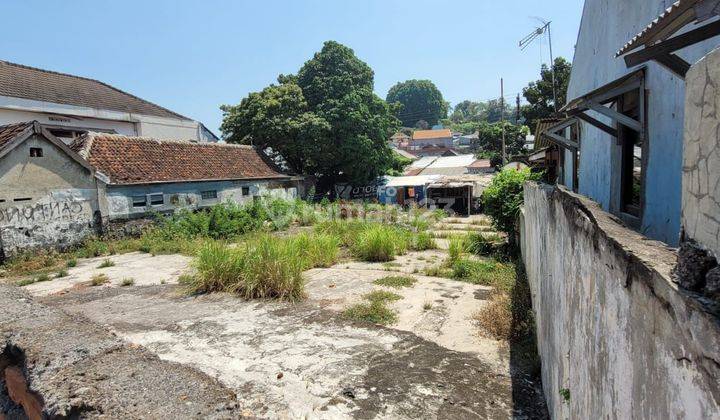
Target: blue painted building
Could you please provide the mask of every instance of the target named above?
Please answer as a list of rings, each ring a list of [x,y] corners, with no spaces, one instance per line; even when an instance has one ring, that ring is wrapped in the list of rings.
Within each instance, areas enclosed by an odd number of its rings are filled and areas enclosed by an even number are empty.
[[[560,182],[599,203],[603,209],[616,215],[626,224],[647,236],[675,246],[679,241],[681,206],[681,167],[682,163],[685,86],[683,78],[654,61],[648,61],[636,66],[628,67],[623,57],[615,55],[623,46],[674,3],[668,0],[586,0],[576,46],[571,78],[567,93],[568,105],[563,109],[569,117],[577,117],[575,126],[557,126],[569,142],[564,149]],[[697,61],[720,43],[716,37],[677,51],[677,55],[690,63]],[[684,7],[694,2],[677,2],[674,7]]]

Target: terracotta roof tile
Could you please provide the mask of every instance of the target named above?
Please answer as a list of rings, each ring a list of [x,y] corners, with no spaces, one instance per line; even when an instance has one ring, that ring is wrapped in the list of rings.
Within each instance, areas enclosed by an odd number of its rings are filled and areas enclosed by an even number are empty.
[[[0,60],[0,95],[39,101],[79,106],[168,118],[188,120],[186,117],[96,80],[21,65]]]
[[[491,167],[491,161],[486,159],[478,159],[480,160],[476,160],[471,164],[467,167],[474,168],[487,168]]]
[[[413,132],[412,140],[421,140],[441,138],[452,138],[452,133],[450,129],[441,129],[439,130],[420,130]]]
[[[33,125],[33,121],[29,122],[25,122],[0,126],[0,152],[8,145],[21,133]]]
[[[136,184],[166,182],[182,182],[208,180],[287,178],[278,168],[252,146],[234,145],[219,143],[196,143],[187,141],[165,140],[100,133],[89,133],[74,141],[71,148],[89,161],[96,170],[108,176],[111,184]]]

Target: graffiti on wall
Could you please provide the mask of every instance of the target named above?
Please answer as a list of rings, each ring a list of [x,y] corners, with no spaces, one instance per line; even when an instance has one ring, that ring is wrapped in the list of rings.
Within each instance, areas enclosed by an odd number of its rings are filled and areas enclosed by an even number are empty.
[[[0,209],[0,224],[4,225],[27,224],[35,224],[54,221],[72,220],[83,212],[83,207],[82,202],[74,201],[58,201],[47,203],[38,203],[33,205],[15,206]]]
[[[343,199],[355,200],[360,199],[376,199],[377,197],[378,185],[353,186],[348,184],[336,184],[335,187],[336,196]]]

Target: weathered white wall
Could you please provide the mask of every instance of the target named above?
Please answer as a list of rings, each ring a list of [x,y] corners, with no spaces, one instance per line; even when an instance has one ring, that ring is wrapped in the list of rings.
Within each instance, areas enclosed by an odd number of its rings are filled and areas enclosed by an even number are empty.
[[[526,183],[524,207],[521,218],[521,248],[531,287],[537,326],[538,347],[542,362],[543,386],[551,416],[558,419],[679,419],[720,418],[720,324],[716,318],[703,309],[698,301],[680,292],[669,276],[677,255],[669,249],[621,226],[595,203],[562,188]],[[570,391],[570,400],[566,402],[559,392],[562,388]]]
[[[229,181],[153,184],[122,186],[107,185],[102,199],[107,207],[107,216],[110,220],[131,218],[143,216],[150,211],[163,212],[170,212],[184,208],[193,210],[224,202],[249,203],[257,196],[268,196],[287,199],[294,199],[298,197],[298,190],[296,182],[284,183],[276,181],[258,180],[256,181]],[[149,205],[145,208],[132,206],[132,196],[163,194],[165,204],[156,206]],[[202,200],[201,195],[202,191],[212,191],[217,191],[218,198]],[[242,192],[243,187],[249,187],[249,194],[244,196]]]
[[[11,256],[19,251],[36,248],[53,247],[66,247],[81,241],[95,232],[94,215],[98,208],[96,182],[91,172],[69,157],[60,149],[42,137],[34,136],[14,149],[0,160],[0,243],[5,257]],[[29,157],[29,147],[42,147],[44,157]]]
[[[143,136],[164,139],[207,141],[215,141],[198,121],[184,119],[166,118],[83,107],[64,104],[58,104],[4,96],[0,96],[0,125],[36,120],[45,125],[59,126],[84,130],[91,129],[112,130],[119,134],[134,136]]]
[[[678,243],[680,228],[682,146],[684,95],[685,82],[653,61],[646,64],[649,152],[647,170],[644,215],[641,230],[646,236],[674,245]],[[615,58],[615,53],[676,0],[586,0],[574,56],[572,73],[567,95],[568,100],[574,99],[642,67],[627,68],[622,58]],[[612,137],[587,123],[582,123],[582,150],[579,168],[579,192],[599,202],[606,211],[617,212],[619,205],[619,181],[616,176],[619,163],[618,146]],[[718,39],[714,38],[679,51],[678,55],[692,63],[718,45]],[[595,113],[590,114],[608,124],[608,119]]]
[[[684,152],[682,178],[683,191],[682,208],[682,225],[687,239],[694,240],[706,249],[712,252],[716,258],[720,258],[720,49],[716,49],[692,66],[686,77],[687,88],[685,106]]]

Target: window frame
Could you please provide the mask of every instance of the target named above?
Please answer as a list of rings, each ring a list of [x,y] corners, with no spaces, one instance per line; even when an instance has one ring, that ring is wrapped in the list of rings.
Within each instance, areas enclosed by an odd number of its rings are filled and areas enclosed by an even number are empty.
[[[44,157],[44,152],[42,147],[30,147],[29,150],[29,157],[34,158],[40,158]]]
[[[206,191],[201,191],[200,194],[202,200],[214,200],[218,199],[218,191],[216,190],[204,190]]]
[[[147,202],[150,206],[154,207],[161,206],[165,204],[165,198],[163,193],[150,193],[152,194],[147,194]],[[154,199],[159,196],[160,198],[160,202],[155,204]]]
[[[148,200],[147,195],[133,195],[135,196],[131,196],[131,200],[132,208],[146,208],[148,203]],[[139,205],[140,201],[143,204]],[[142,201],[138,200],[142,199]]]
[[[250,186],[242,186],[241,189],[241,194],[243,197],[252,195],[250,193]]]

